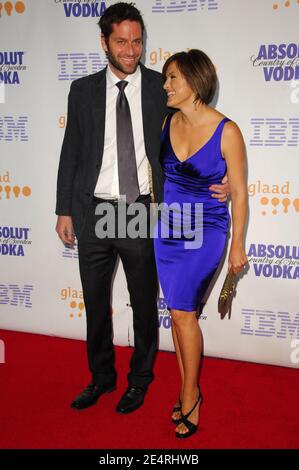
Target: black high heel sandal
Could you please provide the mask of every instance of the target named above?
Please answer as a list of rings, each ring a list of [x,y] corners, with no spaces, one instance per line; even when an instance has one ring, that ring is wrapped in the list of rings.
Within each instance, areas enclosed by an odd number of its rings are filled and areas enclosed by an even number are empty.
[[[181,413],[182,407],[182,403],[180,397],[178,399],[179,404],[178,406],[174,406],[172,412],[172,413],[179,412]],[[176,419],[172,417],[172,419],[171,417],[173,423],[177,425],[180,424],[181,420],[181,418],[178,418]]]
[[[198,429],[198,424],[193,423],[187,419],[192,413],[195,410],[196,406],[201,404],[203,399],[203,397],[199,388],[198,386],[199,391],[199,395],[194,405],[190,411],[186,414],[184,415],[181,411],[181,416],[180,423],[183,423],[188,430],[186,433],[181,433],[177,431],[175,433],[176,437],[179,438],[185,438],[189,437],[195,433]]]

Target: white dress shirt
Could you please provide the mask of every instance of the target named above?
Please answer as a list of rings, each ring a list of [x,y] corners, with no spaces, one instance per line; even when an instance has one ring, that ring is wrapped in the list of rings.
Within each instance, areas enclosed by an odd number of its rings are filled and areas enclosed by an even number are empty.
[[[112,72],[108,64],[106,75],[106,110],[105,133],[103,159],[101,169],[95,189],[94,196],[105,199],[112,199],[120,197],[119,190],[118,165],[117,152],[116,125],[116,102],[119,90],[115,84],[121,80]],[[125,89],[125,92],[130,108],[134,140],[137,170],[139,186],[141,195],[149,194],[150,191],[149,186],[148,161],[145,150],[143,127],[143,122],[141,100],[141,73],[139,65],[137,69],[133,74],[128,75],[125,79],[128,83]]]

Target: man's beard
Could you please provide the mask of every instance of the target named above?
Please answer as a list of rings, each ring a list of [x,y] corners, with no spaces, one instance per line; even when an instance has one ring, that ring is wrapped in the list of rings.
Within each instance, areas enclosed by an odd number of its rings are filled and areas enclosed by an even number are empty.
[[[136,70],[139,64],[139,59],[134,65],[134,69],[131,69],[129,65],[127,69],[122,63],[120,63],[114,55],[108,50],[106,53],[107,58],[110,63],[118,70],[123,73],[127,75],[129,74],[133,74]]]

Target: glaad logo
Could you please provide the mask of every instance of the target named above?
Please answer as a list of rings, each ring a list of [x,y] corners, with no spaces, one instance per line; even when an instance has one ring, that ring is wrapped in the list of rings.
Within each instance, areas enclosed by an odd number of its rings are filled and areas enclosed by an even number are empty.
[[[185,11],[192,12],[200,10],[218,10],[218,0],[155,0],[155,3],[152,8],[152,13],[179,13]]]
[[[287,214],[291,214],[299,212],[299,197],[292,199],[290,189],[290,181],[287,181],[283,184],[273,184],[265,183],[258,179],[257,182],[248,185],[248,192],[250,197],[254,198],[258,198],[261,205],[261,213],[263,216],[270,215],[280,215],[284,216]]]
[[[293,43],[287,44],[283,43],[278,45],[274,44],[262,45],[260,46],[258,54],[250,57],[253,67],[260,67],[263,69],[265,81],[288,81],[299,78],[299,44]]]
[[[58,125],[60,129],[65,129],[67,120],[67,114],[66,114],[59,116],[58,121]]]
[[[10,142],[15,141],[26,142],[29,140],[27,131],[26,126],[28,123],[28,116],[20,116],[16,117],[12,116],[0,116],[0,141]]]
[[[252,118],[250,122],[253,134],[250,140],[250,146],[280,147],[282,146],[297,147],[299,139],[299,118]]]
[[[165,62],[171,55],[175,54],[176,51],[170,52],[172,51],[166,50],[161,49],[163,48],[158,48],[158,49],[151,51],[150,51],[149,55],[150,65],[155,65],[159,62]],[[190,49],[191,48],[186,48],[185,50],[187,53]]]
[[[247,254],[249,263],[253,264],[255,275],[258,277],[292,279],[299,279],[299,246],[278,245],[276,246],[272,244],[267,245],[263,244],[251,244]]]
[[[25,3],[21,1],[17,1],[13,4],[10,0],[5,2],[0,2],[0,18],[6,15],[9,17],[11,16],[14,10],[15,10],[16,13],[20,14],[24,13],[24,12],[26,8]]]
[[[25,256],[25,245],[31,245],[31,241],[29,239],[28,233],[30,229],[21,227],[0,227],[0,255],[17,256]]]
[[[65,302],[67,302],[67,307],[68,311],[67,316],[72,319],[75,318],[81,318],[83,314],[83,312],[85,308],[83,298],[83,294],[82,290],[78,290],[74,289],[69,286],[60,290],[60,299]]]
[[[243,316],[243,326],[240,332],[243,335],[263,337],[274,337],[278,339],[285,339],[289,337],[299,339],[299,313],[292,315],[288,312],[275,312],[266,310],[250,309],[243,308],[241,312]]]
[[[97,53],[58,53],[57,57],[59,64],[59,69],[58,80],[74,80],[85,76],[92,73],[95,73],[104,68],[107,64],[107,59],[105,55]]]
[[[32,308],[31,294],[33,290],[33,285],[28,285],[20,286],[16,284],[0,284],[0,305],[7,305],[15,307],[21,307]]]
[[[0,83],[8,84],[11,85],[20,84],[20,79],[19,72],[26,70],[26,66],[24,66],[23,62],[25,51],[1,52],[0,50]]]
[[[8,200],[13,198],[28,197],[31,195],[31,188],[28,186],[24,186],[22,187],[18,185],[12,185],[10,175],[8,170],[5,174],[0,174],[0,200],[6,199]]]
[[[67,2],[64,0],[55,0],[55,4],[59,4],[63,3],[64,12],[66,17],[76,17],[74,18],[81,17],[99,17],[103,15],[106,9],[106,5],[105,1],[87,0],[71,0]]]

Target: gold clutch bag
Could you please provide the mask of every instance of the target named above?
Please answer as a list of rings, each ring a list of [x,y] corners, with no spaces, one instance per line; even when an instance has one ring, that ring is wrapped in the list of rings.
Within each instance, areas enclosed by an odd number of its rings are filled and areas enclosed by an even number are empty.
[[[218,311],[220,314],[221,319],[224,319],[227,313],[229,312],[229,319],[231,315],[231,305],[233,297],[235,292],[236,282],[236,273],[235,275],[231,269],[226,276],[219,296],[218,303]]]

